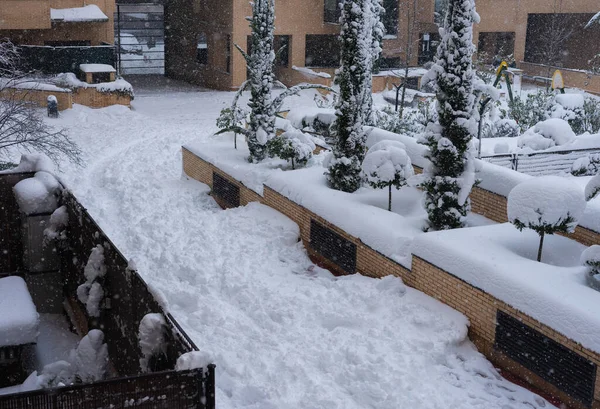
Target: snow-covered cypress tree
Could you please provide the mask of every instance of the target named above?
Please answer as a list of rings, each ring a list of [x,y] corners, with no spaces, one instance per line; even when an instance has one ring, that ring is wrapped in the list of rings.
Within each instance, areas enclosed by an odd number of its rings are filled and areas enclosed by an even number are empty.
[[[463,227],[470,204],[468,196],[475,180],[473,158],[469,148],[472,135],[474,110],[476,99],[474,92],[474,80],[475,74],[472,68],[472,56],[474,52],[472,23],[480,21],[475,9],[474,0],[449,0],[441,41],[438,47],[436,61],[427,76],[437,84],[437,107],[439,122],[428,124],[428,128],[421,142],[427,144],[430,151],[428,157],[432,164],[426,171],[426,178],[422,186],[426,192],[425,205],[431,228],[438,230]]]
[[[342,7],[340,42],[341,56],[340,67],[336,73],[335,83],[341,88],[336,107],[336,120],[333,126],[333,132],[336,139],[328,165],[327,175],[329,183],[334,189],[350,192],[357,190],[361,184],[361,164],[364,158],[366,137],[364,125],[371,121],[372,107],[372,80],[371,76],[374,62],[379,56],[383,27],[380,21],[380,15],[383,9],[379,0],[345,0]]]
[[[251,30],[251,54],[243,53],[246,59],[248,68],[248,86],[251,92],[251,96],[249,105],[251,109],[248,130],[246,137],[250,153],[250,161],[258,162],[264,159],[267,154],[266,142],[274,135],[275,117],[271,111],[271,92],[273,84],[273,63],[275,58],[274,47],[274,0],[254,0],[252,3],[253,13],[251,18],[249,18]]]

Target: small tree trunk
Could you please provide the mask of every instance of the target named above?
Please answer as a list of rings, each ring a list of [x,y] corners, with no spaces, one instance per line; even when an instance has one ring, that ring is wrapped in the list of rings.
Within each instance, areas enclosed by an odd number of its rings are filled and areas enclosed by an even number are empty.
[[[543,231],[540,235],[540,242],[538,252],[537,261],[540,262],[541,262],[542,251],[544,238],[544,233]]]
[[[391,211],[392,199],[392,186],[390,183],[389,188],[388,206],[388,211]]]
[[[237,149],[237,133],[234,133],[234,148]]]
[[[295,170],[294,158],[292,157],[291,159],[292,169]]]

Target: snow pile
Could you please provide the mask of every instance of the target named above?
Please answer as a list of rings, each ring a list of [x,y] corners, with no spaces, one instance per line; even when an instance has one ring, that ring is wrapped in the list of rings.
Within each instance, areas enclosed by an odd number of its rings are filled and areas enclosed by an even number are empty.
[[[103,22],[108,21],[108,18],[97,5],[89,5],[81,7],[56,9],[50,8],[51,22]]]
[[[68,72],[70,73],[65,73],[57,74],[53,81],[57,84],[61,86],[73,89],[78,88],[96,88],[99,92],[103,92],[107,93],[112,92],[118,92],[127,94],[133,96],[134,94],[132,85],[122,78],[118,78],[114,81],[94,84],[89,84],[78,79],[75,74]]]
[[[25,282],[21,277],[15,276],[8,276],[10,277],[0,278],[0,347],[21,345],[26,344],[35,343],[38,335],[39,318],[35,306],[29,293]]]
[[[567,94],[557,94],[555,97],[556,102],[564,108],[569,110],[573,110],[583,108],[584,104],[584,93],[569,93]]]
[[[23,154],[20,159],[19,166],[6,170],[0,172],[0,174],[17,173],[22,173],[44,171],[50,173],[54,173],[55,167],[53,163],[46,155],[40,154]]]
[[[102,380],[106,374],[108,363],[108,350],[107,346],[104,342],[104,335],[102,331],[97,329],[89,330],[87,335],[80,341],[76,349],[71,353],[70,358],[71,364],[75,369],[75,373],[82,382],[87,383]]]
[[[587,155],[580,157],[576,159],[572,166],[571,170],[571,174],[575,176],[593,176],[600,173],[600,153],[590,154],[588,153]]]
[[[568,179],[556,176],[545,176],[530,179],[516,186],[508,196],[507,216],[510,222],[522,224],[526,227],[539,226],[545,226],[549,228],[563,224],[567,222],[567,232],[573,232],[582,216],[586,206],[586,202],[582,191],[579,186]]]
[[[79,67],[80,70],[86,73],[97,73],[112,72],[116,72],[115,68],[111,65],[107,64],[80,64]]]
[[[410,158],[410,159],[413,164],[422,168],[426,167],[430,162],[425,158],[425,154],[429,151],[425,145],[418,143],[416,139],[409,136],[393,133],[379,128],[371,127],[366,127],[367,137],[366,145],[369,148],[381,141],[388,140],[398,141],[404,145],[406,152]]]
[[[165,353],[165,337],[166,323],[163,315],[159,313],[149,313],[143,317],[139,325],[139,330],[138,334],[139,344],[143,356],[140,360],[140,367],[143,372],[150,372],[149,360],[154,356],[160,353]]]
[[[57,239],[62,240],[66,239],[66,229],[69,221],[67,207],[64,205],[55,210],[52,214],[50,218],[50,222],[48,227],[44,231],[45,237],[51,240]]]
[[[311,127],[313,123],[317,120],[324,124],[332,124],[335,120],[335,110],[326,108],[316,108],[305,108],[291,109],[285,118],[290,122],[292,126],[298,129],[303,129],[307,127]]]
[[[371,146],[368,151],[363,162],[362,168],[367,182],[371,184],[377,184],[381,182],[389,184],[398,178],[402,180],[406,180],[414,174],[410,159],[405,151],[406,147],[400,142],[392,140],[383,140]]]
[[[590,179],[588,183],[586,184],[584,192],[586,201],[589,201],[596,197],[600,191],[600,174],[598,174]]]
[[[214,363],[214,358],[205,352],[197,351],[192,351],[182,355],[178,358],[176,363],[175,370],[180,371],[196,369],[201,368],[206,368],[209,364]]]
[[[467,322],[464,316],[417,291],[405,287],[399,278],[370,279],[359,275],[336,277],[311,263],[302,244],[298,242],[298,227],[283,215],[258,204],[222,211],[210,196],[208,186],[181,178],[181,144],[191,144],[243,177],[256,180],[260,172],[294,176],[294,186],[307,185],[307,191],[324,206],[327,201],[337,205],[326,214],[345,219],[346,223],[397,233],[406,232],[408,226],[419,235],[424,213],[419,203],[421,192],[405,187],[393,207],[403,216],[383,210],[387,199],[385,192],[366,189],[343,198],[328,196],[321,167],[282,172],[266,164],[245,167],[246,152],[234,152],[232,134],[212,139],[219,110],[230,103],[232,92],[198,92],[190,86],[191,92],[153,92],[134,102],[134,112],[118,106],[95,110],[77,105],[59,118],[90,160],[84,169],[65,163],[61,177],[127,258],[136,260],[138,272],[154,291],[162,293],[167,309],[205,354],[216,364],[216,397],[220,409],[259,408],[393,409],[406,408],[434,409],[441,408],[529,409],[552,406],[534,394],[504,380],[466,338]],[[315,105],[311,95],[287,99],[286,108]],[[348,210],[346,203],[370,209],[365,213]],[[318,191],[309,190],[314,178]],[[391,219],[378,220],[383,213]]]
[[[581,264],[588,268],[588,284],[593,288],[600,291],[600,245],[593,245],[584,251],[581,256],[580,260]]]
[[[529,148],[534,151],[539,150],[544,150],[554,146],[564,145],[572,142],[576,139],[576,135],[572,130],[568,122],[559,118],[551,118],[540,122],[520,136],[518,140],[518,146],[522,148]]]
[[[86,310],[91,317],[98,317],[100,314],[100,304],[104,296],[104,291],[99,281],[106,273],[106,267],[104,264],[104,248],[100,245],[96,245],[92,250],[87,263],[84,269],[84,274],[86,281],[77,288],[77,294],[79,301],[86,305]]]
[[[28,90],[34,90],[54,92],[70,92],[70,90],[58,87],[56,85],[44,83],[34,79],[31,80],[27,79],[12,80],[4,78],[0,78],[0,88],[6,88]]]
[[[330,74],[323,72],[317,72],[311,69],[306,67],[302,67],[292,66],[292,69],[301,73],[309,77],[317,77],[329,79],[331,76]]]
[[[20,210],[27,215],[43,213],[50,213],[57,209],[58,199],[62,189],[61,185],[52,174],[44,171],[37,171],[33,178],[27,178],[17,183],[13,188],[14,193]]]
[[[415,238],[412,249],[414,254],[488,293],[594,351],[600,352],[600,316],[598,312],[600,294],[585,285],[585,269],[578,261],[585,246],[561,236],[548,236],[545,240],[546,255],[543,264],[535,261],[540,237],[535,232],[527,230],[519,233],[511,224],[503,224],[448,231],[427,233]]]

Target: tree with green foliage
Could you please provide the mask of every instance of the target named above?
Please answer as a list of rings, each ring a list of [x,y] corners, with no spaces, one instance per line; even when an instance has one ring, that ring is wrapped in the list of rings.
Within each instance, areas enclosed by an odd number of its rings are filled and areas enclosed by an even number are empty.
[[[473,157],[469,149],[472,136],[471,130],[477,128],[474,122],[476,99],[474,88],[475,73],[472,67],[472,57],[474,52],[473,37],[473,23],[479,21],[473,0],[449,0],[440,45],[439,44],[435,63],[426,78],[435,82],[437,90],[436,94],[438,117],[438,123],[430,123],[421,141],[429,147],[428,158],[432,164],[425,172],[425,180],[422,185],[425,191],[425,207],[428,214],[430,228],[437,230],[452,229],[464,226],[470,205],[468,196],[475,180]]]
[[[366,150],[365,144],[367,136],[364,127],[372,118],[372,68],[381,51],[380,45],[383,29],[380,19],[383,9],[379,0],[346,0],[343,4],[341,20],[340,44],[341,56],[340,67],[336,73],[335,82],[339,87],[339,96],[336,106],[336,119],[332,128],[335,139],[332,153],[327,162],[328,169],[326,173],[328,182],[332,188],[348,192],[355,192],[361,185],[361,166]]]

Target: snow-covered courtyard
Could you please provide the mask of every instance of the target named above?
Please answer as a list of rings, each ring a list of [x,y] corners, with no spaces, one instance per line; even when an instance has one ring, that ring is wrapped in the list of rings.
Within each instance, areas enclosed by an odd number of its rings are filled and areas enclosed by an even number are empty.
[[[125,256],[134,260],[140,273],[206,356],[217,365],[217,408],[321,408],[325,409],[380,408],[512,408],[551,407],[547,401],[503,379],[467,339],[467,318],[418,291],[405,287],[399,278],[371,279],[357,275],[337,277],[311,263],[298,237],[298,226],[282,215],[260,204],[222,211],[208,194],[208,187],[181,176],[181,145],[211,138],[217,130],[215,122],[220,110],[229,104],[234,94],[168,84],[161,92],[137,88],[132,110],[119,106],[95,110],[77,105],[52,123],[66,127],[83,151],[84,168],[64,162],[58,174],[66,186],[70,188]],[[287,104],[314,106],[312,95],[291,98]]]

